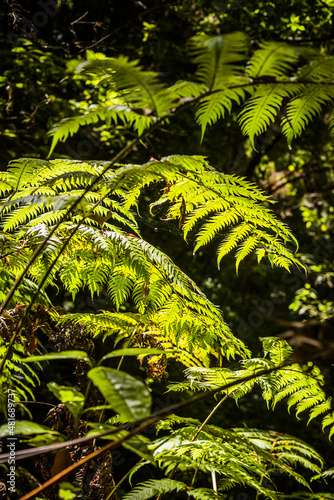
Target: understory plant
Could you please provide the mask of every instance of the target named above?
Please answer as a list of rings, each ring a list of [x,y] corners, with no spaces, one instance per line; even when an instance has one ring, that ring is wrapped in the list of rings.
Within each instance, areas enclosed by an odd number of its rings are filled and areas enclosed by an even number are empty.
[[[16,422],[14,432],[22,444],[16,453],[17,493],[24,498],[69,498],[137,499],[162,498],[229,499],[243,491],[252,498],[334,498],[329,483],[334,472],[326,469],[324,459],[313,447],[297,437],[276,430],[215,426],[210,419],[224,412],[225,404],[236,403],[251,393],[263,398],[270,412],[285,403],[294,415],[308,414],[308,422],[318,419],[330,439],[334,433],[334,416],[323,370],[311,356],[301,359],[284,339],[268,336],[260,339],[261,351],[255,354],[230,329],[219,310],[195,283],[162,249],[142,238],[142,221],[163,221],[198,253],[209,244],[216,244],[218,268],[229,253],[235,254],[236,275],[255,257],[259,266],[269,264],[279,272],[293,268],[307,271],[298,255],[298,242],[287,225],[274,214],[272,201],[254,184],[241,177],[222,173],[201,156],[181,155],[160,156],[139,164],[131,163],[131,153],[163,124],[167,127],[184,108],[192,107],[203,136],[207,127],[241,105],[238,121],[251,143],[275,121],[289,142],[303,133],[308,123],[333,99],[333,57],[281,43],[264,43],[249,56],[245,36],[239,33],[222,36],[193,38],[189,44],[190,55],[197,68],[193,79],[167,86],[155,72],[147,71],[125,57],[109,58],[93,53],[77,68],[95,85],[105,85],[105,102],[95,104],[82,115],[72,116],[53,126],[51,150],[84,125],[122,126],[130,139],[111,161],[45,160],[24,158],[12,161],[0,176],[1,213],[0,246],[1,257],[0,290],[1,410],[8,416],[7,391],[15,391]],[[168,366],[184,366],[183,378],[168,383],[168,403],[154,410],[154,384],[168,378]],[[75,309],[80,293],[103,299],[105,306],[95,313]],[[56,401],[42,423],[30,404],[37,396]],[[70,296],[74,309],[72,313],[56,304],[56,292]],[[203,401],[210,401],[211,409],[199,420],[190,411]],[[115,478],[114,449],[123,449],[122,473]],[[54,365],[68,366],[68,379],[52,380]],[[11,437],[12,427],[5,423],[0,429],[2,438]],[[1,469],[8,474],[8,456],[4,447]],[[27,461],[30,456],[35,462],[36,473]]]

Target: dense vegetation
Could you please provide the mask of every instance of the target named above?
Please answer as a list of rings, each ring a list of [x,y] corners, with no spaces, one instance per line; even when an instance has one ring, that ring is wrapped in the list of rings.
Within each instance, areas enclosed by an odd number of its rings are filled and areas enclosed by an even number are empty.
[[[333,498],[334,461],[331,442],[334,434],[333,389],[333,161],[334,73],[332,0],[259,2],[255,10],[252,1],[213,2],[180,1],[174,2],[94,2],[9,2],[2,15],[3,28],[1,113],[0,246],[0,322],[2,441],[0,490],[5,498],[158,499]],[[10,453],[13,434],[17,437],[13,470]]]

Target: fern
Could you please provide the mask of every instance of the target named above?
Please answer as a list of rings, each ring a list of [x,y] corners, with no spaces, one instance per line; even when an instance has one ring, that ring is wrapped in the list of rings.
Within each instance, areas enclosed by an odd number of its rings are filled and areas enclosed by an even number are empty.
[[[279,401],[286,399],[287,407],[290,412],[294,407],[297,419],[303,411],[309,413],[308,425],[313,419],[325,414],[322,419],[323,430],[329,427],[329,439],[334,435],[334,424],[331,400],[326,395],[323,389],[323,377],[318,367],[313,366],[311,362],[309,367],[303,367],[295,363],[287,367],[283,367],[274,372],[237,385],[227,393],[237,401],[251,391],[258,384],[262,390],[262,397],[273,410]],[[202,390],[218,387],[245,377],[260,370],[269,369],[275,366],[280,366],[290,359],[293,354],[292,348],[284,341],[273,337],[262,338],[265,358],[248,359],[241,361],[242,368],[234,370],[226,368],[200,368],[190,367],[185,372],[190,385]],[[176,386],[175,390],[187,388],[187,386],[181,387]],[[172,385],[169,390],[174,390]]]
[[[174,491],[178,492],[188,489],[185,483],[171,479],[164,478],[159,480],[150,480],[143,483],[131,490],[131,492],[122,497],[125,500],[146,500],[151,498],[157,495],[168,493]]]
[[[127,104],[112,104],[107,107],[105,106],[91,105],[88,109],[85,114],[74,116],[70,118],[65,118],[50,129],[49,133],[52,137],[52,142],[49,153],[49,157],[59,141],[64,142],[69,137],[77,133],[80,127],[88,125],[97,124],[101,121],[105,121],[108,125],[121,123],[128,125],[133,126],[134,130],[140,135],[154,122],[153,117],[148,115],[142,114],[132,109]]]
[[[194,61],[198,66],[196,75],[200,81],[206,85],[209,91],[215,90],[221,86],[223,82],[227,82],[229,78],[237,73],[238,68],[237,64],[245,58],[245,36],[241,33],[234,33],[222,36],[210,37],[206,35],[200,35],[192,38],[189,43],[190,49],[190,53]]]
[[[207,488],[197,488],[188,492],[188,495],[196,500],[222,500],[226,497],[222,495],[221,495],[214,491]]]
[[[287,83],[276,83],[278,84],[266,85],[259,85],[257,89],[251,98],[247,102],[239,116],[239,121],[243,133],[249,136],[252,147],[255,149],[255,145],[254,140],[256,136],[261,134],[267,130],[269,126],[275,119],[282,106],[283,100],[296,94],[299,90],[296,85],[290,85]]]
[[[129,300],[144,318],[145,328],[167,349],[183,362],[195,366],[208,366],[211,354],[218,358],[250,355],[243,343],[236,339],[225,324],[221,315],[191,280],[164,254],[137,236],[126,236],[117,224],[138,233],[136,219],[131,209],[138,206],[142,190],[148,186],[167,180],[171,184],[150,207],[152,211],[158,206],[167,205],[167,218],[179,219],[181,207],[185,217],[183,229],[186,238],[197,229],[195,251],[219,236],[222,229],[231,231],[218,248],[218,263],[227,252],[236,249],[236,268],[252,252],[264,248],[272,265],[288,267],[299,262],[284,244],[296,241],[287,227],[276,219],[270,210],[261,205],[268,200],[259,189],[247,181],[219,173],[209,166],[203,157],[170,156],[158,162],[152,161],[142,165],[120,165],[110,170],[108,163],[87,163],[58,160],[47,162],[21,160],[26,177],[21,191],[17,183],[21,175],[20,162],[15,162],[15,191],[7,192],[4,204],[3,230],[5,234],[15,232],[20,242],[30,241],[23,251],[24,260],[17,262],[17,274],[23,269],[33,250],[49,233],[49,227],[58,224],[56,233],[43,249],[43,253],[29,269],[28,278],[37,284],[43,279],[48,267],[59,251],[62,242],[71,231],[76,231],[66,249],[59,258],[45,285],[55,285],[59,277],[65,288],[74,298],[80,289],[87,287],[93,297],[106,288],[117,310]],[[63,213],[71,203],[82,198],[71,218],[78,226],[62,220]],[[102,177],[94,188],[84,190],[80,187],[98,175]],[[31,207],[31,196],[38,198]],[[219,350],[214,346],[218,340],[221,346]]]
[[[280,78],[286,76],[288,72],[291,72],[299,57],[300,49],[285,43],[263,42],[260,49],[256,50],[249,62],[247,66],[247,73],[250,78],[257,79],[265,77]]]
[[[289,145],[293,138],[300,136],[305,129],[310,120],[315,116],[319,115],[324,105],[333,102],[334,94],[334,90],[333,86],[307,86],[300,96],[296,97],[288,104],[285,117],[282,122],[283,128],[282,127],[283,132],[287,138]]]
[[[222,429],[216,426],[206,425],[198,430],[189,419],[185,427],[175,430],[169,437],[156,440],[153,447],[155,459],[159,461],[166,472],[174,469],[177,464],[178,470],[199,470],[205,473],[213,473],[218,474],[218,484],[223,490],[237,484],[253,488],[268,498],[277,499],[277,495],[271,473],[281,472],[293,478],[307,489],[311,489],[306,480],[294,470],[297,464],[310,470],[314,473],[320,474],[323,466],[323,461],[321,457],[314,449],[303,442],[291,436],[255,429]],[[182,423],[170,417],[170,425]],[[267,486],[263,487],[262,482],[265,477]]]
[[[204,134],[207,126],[213,124],[221,118],[224,118],[226,112],[230,113],[234,102],[240,105],[245,99],[245,91],[243,88],[229,89],[228,87],[223,90],[215,92],[208,96],[203,98],[197,108],[195,117],[197,122],[201,127],[201,140],[203,140]]]
[[[63,141],[69,136],[75,134],[81,126],[96,124],[104,121],[107,125],[121,123],[133,128],[140,138],[150,127],[168,119],[188,105],[194,105],[196,109],[196,120],[202,129],[202,139],[207,126],[214,123],[232,109],[233,105],[245,105],[239,116],[242,131],[249,136],[253,148],[255,136],[265,132],[282,110],[284,116],[282,123],[283,131],[290,143],[293,138],[299,136],[306,126],[333,98],[333,58],[309,49],[276,42],[265,42],[252,52],[250,59],[246,62],[246,36],[240,33],[214,36],[200,35],[192,38],[189,42],[189,52],[191,60],[198,66],[194,76],[199,82],[181,81],[167,87],[158,73],[143,70],[136,61],[129,61],[126,57],[93,59],[80,64],[78,69],[87,73],[98,81],[108,85],[108,96],[103,104],[92,104],[84,114],[65,119],[51,129],[50,133],[53,137],[50,155],[59,140]]]
[[[169,109],[171,103],[165,86],[158,81],[158,74],[154,72],[145,71],[139,66],[137,61],[129,61],[124,55],[117,58],[109,58],[98,60],[88,61],[81,64],[78,69],[90,74],[92,72],[94,75],[103,76],[112,80],[116,93],[117,91],[123,99],[132,105],[134,103],[138,106],[151,110],[155,116],[159,116],[167,109]]]

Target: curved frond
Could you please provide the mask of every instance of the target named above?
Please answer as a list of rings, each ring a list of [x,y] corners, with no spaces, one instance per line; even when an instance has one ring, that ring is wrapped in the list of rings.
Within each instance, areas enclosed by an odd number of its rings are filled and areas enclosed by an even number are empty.
[[[319,85],[321,86],[307,86],[305,90],[301,95],[294,98],[288,105],[286,111],[286,116],[282,119],[283,132],[287,138],[289,144],[291,144],[293,138],[300,136],[305,129],[308,123],[316,116],[320,114],[324,105],[328,105],[333,102],[334,94],[334,90],[333,86]]]

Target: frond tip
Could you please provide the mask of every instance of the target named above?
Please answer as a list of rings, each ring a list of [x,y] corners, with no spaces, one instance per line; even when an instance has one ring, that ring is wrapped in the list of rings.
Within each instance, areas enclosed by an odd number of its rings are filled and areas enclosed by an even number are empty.
[[[272,211],[265,205],[271,201],[258,187],[242,178],[220,173],[208,165],[204,158],[198,157],[172,157],[164,158],[160,162],[170,166],[171,171],[176,168],[176,159],[178,169],[183,165],[183,174],[181,178],[174,177],[172,185],[168,189],[152,207],[165,202],[169,202],[169,208],[167,214],[169,218],[180,219],[180,213],[183,214],[181,227],[185,239],[195,231],[196,242],[194,252],[217,239],[221,239],[218,249],[217,262],[219,267],[222,258],[232,251],[236,250],[236,266],[237,274],[241,262],[253,252],[257,252],[259,263],[265,256],[272,266],[281,267],[289,270],[293,264],[305,270],[303,265],[295,256],[288,246],[294,244],[298,250],[298,242],[286,225],[277,219]]]

